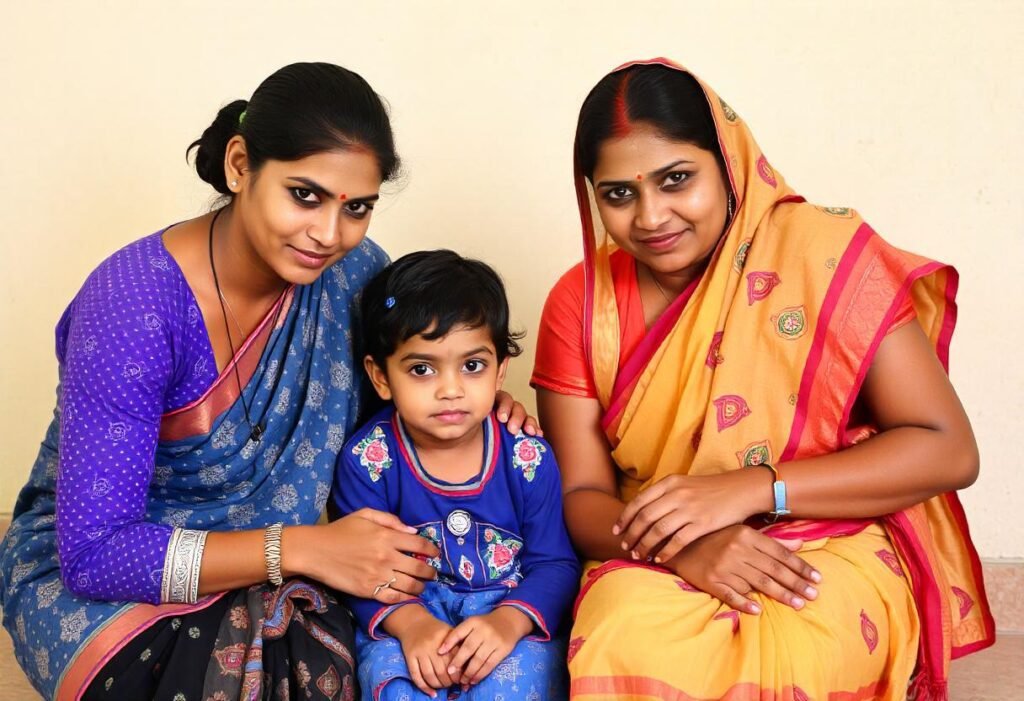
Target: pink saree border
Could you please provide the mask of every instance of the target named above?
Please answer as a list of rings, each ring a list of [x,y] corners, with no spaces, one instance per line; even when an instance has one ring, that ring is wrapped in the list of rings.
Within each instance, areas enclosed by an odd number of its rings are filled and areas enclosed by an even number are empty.
[[[291,285],[271,308],[204,394],[193,402],[163,415],[160,428],[160,440],[174,441],[208,433],[215,418],[232,405],[239,397],[238,383],[245,387],[254,374],[271,333],[282,326],[286,317],[277,310],[290,306],[295,288]],[[237,366],[239,374],[239,383],[226,381],[232,377]],[[276,317],[278,322],[274,329],[270,328],[271,320]]]
[[[859,259],[868,242],[876,233],[866,224],[862,224],[857,230],[850,242],[841,260],[825,297],[815,331],[815,336],[803,372],[792,426],[788,442],[779,460],[780,463],[791,460],[797,451],[807,418],[811,392],[823,354],[832,317],[856,263]]]
[[[210,596],[195,604],[163,604],[159,605],[139,604],[128,607],[113,618],[91,636],[75,655],[66,668],[59,683],[55,701],[78,701],[106,663],[140,633],[162,619],[195,612],[207,608],[224,596],[226,591]]]
[[[578,699],[597,694],[605,698],[611,695],[625,699],[635,699],[639,696],[666,701],[704,701],[699,697],[695,697],[661,680],[646,676],[609,675],[577,678],[572,680],[570,688],[570,699]],[[797,697],[795,687],[787,686],[780,691],[762,688],[759,683],[746,682],[733,685],[720,697],[721,701],[791,701]],[[853,691],[831,691],[828,697],[831,701],[863,701],[876,698],[888,687],[885,680],[872,683]]]

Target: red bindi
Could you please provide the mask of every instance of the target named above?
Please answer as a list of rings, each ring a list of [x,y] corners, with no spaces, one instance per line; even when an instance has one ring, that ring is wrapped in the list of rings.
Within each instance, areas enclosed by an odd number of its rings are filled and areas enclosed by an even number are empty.
[[[339,200],[343,201],[346,200],[347,200],[347,195],[344,193],[343,193],[339,195]]]
[[[638,173],[636,177],[637,181],[642,181],[643,179],[643,175]]]

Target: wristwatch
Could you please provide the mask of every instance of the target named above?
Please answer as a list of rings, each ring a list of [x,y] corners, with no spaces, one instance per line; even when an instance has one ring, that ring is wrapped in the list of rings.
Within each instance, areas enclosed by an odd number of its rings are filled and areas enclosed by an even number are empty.
[[[768,468],[772,472],[773,476],[774,509],[768,513],[769,521],[774,523],[781,517],[789,515],[791,512],[787,507],[787,491],[785,481],[781,480],[777,468],[768,463],[761,463],[759,466]]]

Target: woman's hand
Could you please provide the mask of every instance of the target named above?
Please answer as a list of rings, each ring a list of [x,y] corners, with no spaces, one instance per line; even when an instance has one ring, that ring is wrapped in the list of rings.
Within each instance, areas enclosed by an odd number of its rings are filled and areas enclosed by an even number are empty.
[[[718,599],[738,611],[756,615],[762,610],[748,595],[755,591],[797,609],[803,608],[807,600],[816,599],[818,592],[814,585],[821,582],[821,574],[794,553],[802,546],[802,541],[774,539],[746,526],[736,525],[702,536],[665,565],[694,587]]]
[[[543,436],[543,432],[535,418],[528,415],[524,406],[518,402],[508,393],[504,391],[498,391],[495,400],[495,411],[499,421],[506,424],[509,431],[515,435],[521,430],[530,436]]]
[[[394,604],[422,593],[424,580],[432,580],[437,576],[434,568],[412,555],[418,555],[427,558],[438,557],[439,551],[430,541],[417,535],[415,529],[404,525],[394,514],[368,509],[362,509],[328,524],[285,528],[282,544],[282,566],[285,576],[299,574],[308,576],[326,585],[355,596],[374,599],[385,604]]]
[[[768,469],[747,468],[714,475],[693,476],[673,475],[666,477],[642,492],[627,504],[612,530],[614,534],[622,537],[621,548],[633,555],[634,559],[648,559],[660,563],[670,560],[696,539],[729,526],[741,523],[754,514],[769,511],[773,507],[772,474]]]

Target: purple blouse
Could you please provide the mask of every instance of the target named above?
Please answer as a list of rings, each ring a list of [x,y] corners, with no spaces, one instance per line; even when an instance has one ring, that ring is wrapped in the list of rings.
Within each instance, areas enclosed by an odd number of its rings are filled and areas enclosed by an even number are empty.
[[[160,601],[160,584],[149,573],[162,570],[173,527],[144,521],[149,490],[155,468],[154,458],[162,415],[196,401],[213,383],[218,373],[211,345],[197,302],[179,267],[163,245],[161,231],[130,244],[108,258],[90,275],[61,318],[55,332],[62,390],[56,522],[59,556],[65,584],[74,593],[91,599]]]

